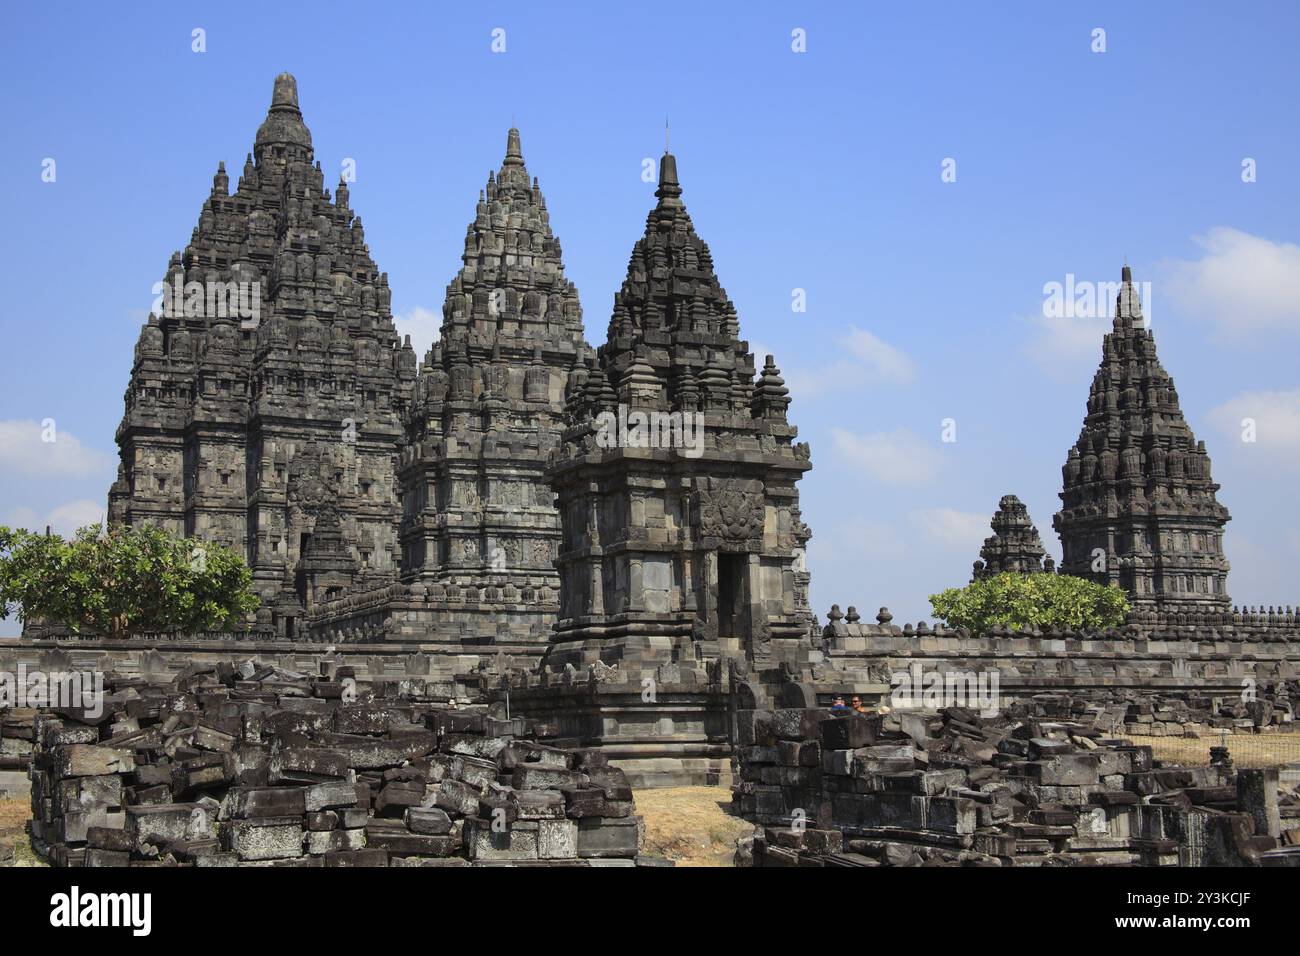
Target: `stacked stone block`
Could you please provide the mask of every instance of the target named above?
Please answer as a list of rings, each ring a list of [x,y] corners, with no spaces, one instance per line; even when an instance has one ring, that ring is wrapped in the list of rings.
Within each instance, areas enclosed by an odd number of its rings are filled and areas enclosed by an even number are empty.
[[[567,751],[536,742],[528,720],[493,716],[485,706],[461,711],[427,698],[418,680],[360,688],[347,667],[314,679],[256,664],[195,669],[165,686],[135,679],[110,679],[102,714],[64,708],[34,716],[31,839],[36,850],[60,866],[419,866],[522,865],[628,866],[661,862],[640,857],[641,829],[628,779],[596,753]]]
[[[24,770],[29,764],[35,737],[34,725],[37,711],[29,708],[0,708],[0,770]]]
[[[1013,708],[1010,716],[986,719],[965,708],[836,717],[821,709],[741,711],[736,722],[740,781],[732,791],[735,809],[760,826],[754,838],[738,847],[738,862],[758,866],[787,866],[1300,865],[1300,848],[1284,844],[1277,770],[1235,770],[1222,763],[1189,769],[1154,761],[1150,748],[1103,736],[1092,712],[1074,720],[1042,718],[1027,704]],[[1289,834],[1292,815],[1300,816],[1300,801],[1289,794],[1285,800]]]

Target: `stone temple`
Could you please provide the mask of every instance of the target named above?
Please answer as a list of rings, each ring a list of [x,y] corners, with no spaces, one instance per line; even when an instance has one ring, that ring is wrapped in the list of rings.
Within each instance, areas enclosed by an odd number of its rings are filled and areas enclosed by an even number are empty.
[[[559,555],[561,610],[538,680],[527,674],[513,687],[513,699],[523,712],[555,723],[564,737],[604,749],[644,783],[715,783],[725,777],[729,758],[728,701],[734,673],[775,676],[781,665],[801,671],[817,658],[803,552],[811,532],[801,519],[796,483],[810,467],[808,449],[787,419],[788,391],[770,355],[758,378],[734,308],[717,278],[708,245],[697,235],[684,204],[674,155],[663,154],[656,203],[632,252],[626,279],[615,299],[607,337],[590,369],[576,368],[569,383],[565,440],[548,470],[563,527]]]
[[[969,633],[926,623],[898,625],[884,606],[868,623],[853,606],[830,608],[824,628],[811,610],[799,487],[812,462],[790,419],[791,396],[771,355],[757,368],[732,304],[684,205],[675,156],[662,156],[657,190],[598,350],[586,344],[581,310],[538,182],[526,168],[518,130],[508,130],[504,157],[476,200],[459,267],[447,287],[440,332],[421,361],[394,329],[388,280],[371,258],[345,182],[327,191],[291,75],[281,74],[234,191],[220,165],[188,245],[169,262],[159,300],[139,336],[117,437],[122,463],[109,495],[109,519],[222,542],[246,555],[262,605],[240,630],[228,634],[140,636],[121,646],[29,622],[21,642],[0,641],[0,665],[174,673],[192,663],[261,657],[295,673],[344,664],[361,676],[416,682],[427,692],[512,709],[538,722],[539,735],[562,745],[599,748],[638,784],[725,782],[738,750],[754,746],[734,719],[738,709],[800,714],[846,694],[882,701],[899,669],[997,668],[1007,699],[1053,692],[1168,691],[1238,696],[1244,679],[1279,688],[1300,675],[1300,635],[1292,608],[1234,609],[1229,604],[1222,533],[1229,516],[1157,352],[1126,266],[1080,435],[1063,466],[1062,506],[1053,521],[1065,554],[1059,571],[1125,587],[1135,608],[1125,626],[1099,634]],[[973,574],[1056,573],[1022,501],[1003,496]]]
[[[1227,584],[1228,564],[1221,545],[1229,511],[1218,501],[1204,442],[1198,441],[1185,421],[1174,384],[1157,357],[1153,333],[1146,326],[1128,265],[1123,268],[1112,332],[1105,335],[1101,362],[1090,389],[1084,426],[1063,467],[1062,507],[1053,520],[1063,546],[1062,572],[1124,587],[1136,612],[1148,620],[1188,613],[1210,619],[1221,618],[1231,610]]]
[[[990,523],[994,534],[986,538],[973,570],[973,581],[1007,572],[1023,574],[1054,570],[1054,561],[1046,554],[1037,530],[1030,520],[1026,506],[1014,495],[1007,495],[1000,498],[999,506]]]
[[[401,558],[396,454],[416,378],[416,355],[394,330],[387,279],[370,257],[359,216],[350,209],[347,185],[341,182],[331,200],[300,111],[295,79],[284,73],[275,80],[272,103],[232,195],[224,163],[219,167],[189,243],[168,265],[163,292],[179,289],[141,330],[117,436],[122,464],[109,496],[110,523],[152,523],[172,532],[217,541],[246,553],[263,604],[255,626],[286,638],[304,637],[304,617],[314,603],[356,587],[371,587],[396,580]],[[336,550],[328,584],[313,583],[313,535],[322,512],[327,511]]]
[[[551,230],[545,199],[525,166],[518,130],[510,129],[501,170],[490,175],[467,231],[461,269],[447,287],[441,332],[418,371],[401,438],[392,444],[400,503],[399,581],[376,588],[358,588],[311,608],[312,634],[333,641],[391,641],[420,643],[443,660],[445,673],[475,668],[481,654],[503,654],[528,662],[543,653],[559,608],[559,575],[555,567],[561,526],[544,470],[558,448],[565,425],[566,389],[574,368],[583,366],[588,354],[577,291],[564,275],[560,243]]]
[[[569,421],[563,448],[550,469],[564,534],[558,559],[563,606],[548,660],[560,666],[635,659],[642,668],[722,657],[766,658],[784,640],[805,638],[811,624],[803,557],[810,530],[801,522],[796,482],[810,466],[807,446],[793,441],[798,432],[787,420],[788,393],[770,355],[756,383],[753,359],[740,337],[737,315],[715,273],[709,247],[698,237],[682,200],[674,155],[663,154],[657,201],[637,242],[609,324],[608,338],[590,372],[578,368],[569,385]],[[629,431],[622,442],[605,441],[601,430],[643,421],[641,440]]]

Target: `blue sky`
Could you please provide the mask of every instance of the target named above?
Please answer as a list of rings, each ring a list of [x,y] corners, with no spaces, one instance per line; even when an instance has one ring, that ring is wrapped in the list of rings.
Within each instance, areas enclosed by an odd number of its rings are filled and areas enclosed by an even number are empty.
[[[774,352],[792,389],[791,417],[812,446],[814,468],[801,484],[817,613],[836,602],[915,621],[928,613],[927,594],[966,581],[1000,494],[1020,494],[1051,551],[1061,465],[1079,430],[1107,319],[1044,317],[1045,284],[1116,281],[1125,257],[1145,283],[1156,340],[1194,431],[1207,443],[1228,509],[1229,589],[1238,604],[1299,603],[1300,521],[1292,494],[1300,474],[1300,107],[1300,7],[1293,3],[993,4],[690,4],[661,0],[651,4],[266,4],[23,5],[10,11],[0,45],[7,214],[0,247],[9,278],[0,304],[5,386],[0,392],[0,522],[69,529],[102,509],[115,469],[114,439],[136,336],[170,253],[185,246],[219,159],[237,176],[281,69],[297,75],[302,109],[328,177],[355,159],[351,201],[394,291],[394,310],[422,353],[430,343],[480,187],[503,155],[506,128],[519,125],[529,170],[539,178],[584,309],[589,342],[603,342],[613,298],[653,197],[641,163],[661,152],[667,117],[689,208],[755,349]],[[1257,420],[1257,442],[1241,441],[1241,418]],[[955,419],[957,442],[940,442],[943,419]],[[40,442],[43,420],[54,419],[58,441]],[[205,30],[206,52],[192,51],[193,29]],[[807,311],[792,310],[794,289],[806,290]],[[505,52],[491,51],[496,28],[505,30]],[[956,181],[942,181],[944,160],[955,160]],[[41,179],[45,159],[55,159],[55,182]],[[792,31],[804,30],[806,52],[794,52]]]

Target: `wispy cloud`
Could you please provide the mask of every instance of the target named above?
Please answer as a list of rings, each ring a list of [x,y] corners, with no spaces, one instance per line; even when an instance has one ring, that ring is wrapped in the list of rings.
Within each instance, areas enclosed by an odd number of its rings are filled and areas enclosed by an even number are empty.
[[[836,339],[837,356],[815,367],[788,362],[782,365],[781,354],[776,354],[777,363],[794,399],[809,401],[827,396],[881,385],[904,386],[913,383],[917,376],[917,364],[905,351],[884,341],[869,331],[849,326],[847,334]],[[759,343],[752,343],[751,348],[760,367],[765,355],[773,352]],[[854,358],[842,358],[844,350]]]
[[[105,515],[105,508],[103,503],[85,499],[81,499],[65,503],[55,508],[43,517],[32,509],[24,507],[15,509],[5,516],[4,523],[12,527],[20,527],[35,531],[42,531],[48,526],[55,533],[65,537],[71,537],[75,531],[84,526],[103,523]]]
[[[1040,312],[1022,318],[1021,322],[1030,327],[1023,349],[1024,354],[1048,376],[1063,381],[1078,381],[1086,377],[1088,371],[1100,361],[1104,334],[1112,330],[1112,319],[1100,316],[1049,316]]]
[[[418,358],[422,359],[425,353],[438,338],[442,320],[441,312],[419,306],[415,306],[399,314],[394,314],[394,324],[399,336],[410,336],[413,348]]]
[[[1227,446],[1235,459],[1269,470],[1280,467],[1290,470],[1300,470],[1300,388],[1294,390],[1245,392],[1212,409],[1207,416],[1211,425],[1229,439]]]
[[[916,378],[916,366],[912,359],[902,350],[885,342],[870,332],[850,326],[850,333],[839,341],[860,360],[858,370],[868,383],[875,381],[899,385],[909,384]]]
[[[1222,338],[1244,344],[1267,344],[1260,334],[1282,330],[1300,332],[1300,245],[1266,239],[1231,227],[1216,227],[1193,239],[1204,252],[1198,260],[1161,263],[1167,295],[1186,315],[1213,323]]]
[[[930,481],[937,476],[942,461],[939,452],[910,429],[902,428],[893,431],[859,434],[840,428],[832,428],[832,437],[836,452],[870,476],[884,483],[904,485]]]
[[[930,508],[913,511],[910,517],[928,540],[943,548],[969,550],[973,555],[977,553],[983,541],[990,533],[989,516],[946,508]]]
[[[76,436],[53,423],[48,426],[33,420],[0,420],[0,471],[34,478],[85,478],[99,475],[114,468],[114,459],[109,455],[84,445]]]

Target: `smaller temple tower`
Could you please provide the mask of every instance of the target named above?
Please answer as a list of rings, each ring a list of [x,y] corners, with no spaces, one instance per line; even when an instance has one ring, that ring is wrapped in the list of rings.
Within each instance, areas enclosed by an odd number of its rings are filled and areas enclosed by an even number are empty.
[[[606,341],[591,364],[574,364],[566,388],[567,429],[547,471],[560,516],[560,615],[539,673],[522,677],[510,689],[515,707],[557,728],[567,742],[600,749],[639,786],[720,783],[730,778],[730,689],[758,671],[771,677],[802,671],[821,654],[808,604],[804,549],[811,532],[801,519],[796,482],[810,467],[809,450],[787,419],[788,391],[770,355],[758,378],[732,303],[719,283],[708,246],[698,237],[681,198],[675,158],[663,154],[656,198],[616,299]]]
[[[1169,620],[1173,614],[1220,620],[1231,611],[1226,583],[1229,566],[1222,549],[1223,528],[1231,516],[1215,496],[1220,486],[1211,479],[1211,463],[1203,441],[1197,441],[1183,415],[1173,380],[1159,362],[1152,332],[1146,326],[1128,265],[1122,271],[1112,332],[1104,337],[1102,359],[1091,386],[1083,428],[1063,467],[1062,507],[1053,520],[1063,546],[1062,572],[1124,587],[1138,619]]]
[[[733,306],[716,277],[709,248],[697,235],[682,200],[675,158],[667,151],[661,159],[657,202],[633,251],[626,280],[617,296],[605,344],[591,368],[575,367],[567,389],[571,427],[549,473],[561,518],[561,614],[546,663],[584,668],[598,660],[652,673],[664,663],[690,667],[709,659],[741,657],[761,666],[787,642],[807,642],[813,615],[808,611],[803,555],[810,532],[800,517],[796,482],[810,466],[807,446],[793,442],[798,430],[787,422],[788,391],[770,355],[758,379]]]
[[[979,559],[974,564],[973,581],[1008,572],[1025,574],[1054,570],[1053,558],[1047,556],[1037,529],[1031,521],[1026,507],[1016,495],[1005,495],[1000,500],[999,505],[990,522],[994,534],[984,540]]]

